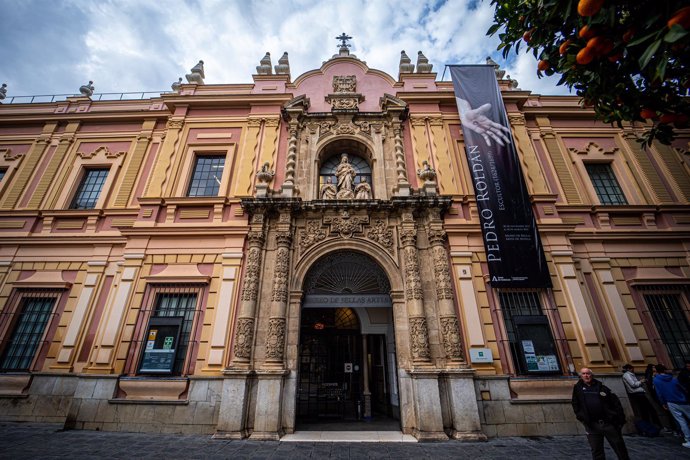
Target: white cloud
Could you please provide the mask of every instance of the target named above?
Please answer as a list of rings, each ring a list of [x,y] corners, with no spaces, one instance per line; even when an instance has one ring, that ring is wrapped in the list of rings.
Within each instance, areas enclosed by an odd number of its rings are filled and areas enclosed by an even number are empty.
[[[74,93],[80,85],[92,79],[97,92],[167,91],[171,83],[187,73],[201,58],[205,61],[206,83],[248,83],[265,52],[269,51],[275,64],[285,50],[289,53],[292,78],[317,67],[338,51],[335,36],[343,32],[353,36],[351,52],[370,65],[397,77],[400,51],[405,50],[415,63],[417,51],[423,51],[441,77],[445,64],[482,63],[488,54],[501,63],[496,49],[498,38],[484,35],[492,22],[493,9],[489,1],[449,0],[445,1],[385,0],[370,1],[360,0],[273,0],[250,2],[243,0],[168,0],[164,2],[146,2],[139,0],[64,0],[56,4],[45,0],[23,0],[28,6],[15,7],[13,0],[0,0],[0,6],[18,26],[11,32],[3,27],[5,50],[0,80],[8,83],[10,95]],[[522,88],[553,94],[555,81],[536,79],[535,63],[528,57],[509,58],[508,72],[519,80]]]

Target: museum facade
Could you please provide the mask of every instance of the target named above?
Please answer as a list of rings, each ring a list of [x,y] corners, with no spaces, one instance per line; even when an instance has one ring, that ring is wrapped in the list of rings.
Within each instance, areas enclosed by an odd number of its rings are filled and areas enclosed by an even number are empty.
[[[287,52],[274,67],[267,52],[250,84],[205,84],[202,61],[172,91],[150,98],[105,100],[86,84],[81,95],[48,102],[3,101],[0,114],[0,421],[56,421],[68,428],[157,432],[205,433],[221,438],[277,439],[296,430],[382,421],[421,440],[480,439],[497,436],[573,434],[582,431],[571,412],[570,397],[578,368],[589,366],[625,400],[619,369],[623,364],[680,366],[690,355],[690,131],[681,129],[674,144],[643,147],[636,140],[643,127],[602,125],[574,96],[541,96],[521,89],[496,66],[494,74],[510,127],[497,138],[515,146],[517,166],[513,171],[479,170],[468,150],[452,81],[440,81],[421,51],[415,64],[402,51],[398,79],[372,68],[351,53],[344,39],[338,53],[317,68],[292,80]],[[517,261],[543,257],[546,280],[542,285],[498,283],[493,275],[492,223],[482,206],[482,175],[504,175],[524,187],[539,243],[537,254],[519,251],[518,238],[501,240],[502,251]],[[507,189],[499,198],[511,208]]]

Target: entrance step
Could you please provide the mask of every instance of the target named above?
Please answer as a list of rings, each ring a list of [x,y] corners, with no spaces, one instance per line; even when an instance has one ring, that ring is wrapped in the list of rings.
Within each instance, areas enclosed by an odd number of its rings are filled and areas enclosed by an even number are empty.
[[[287,434],[280,438],[280,441],[289,442],[418,442],[414,436],[392,431],[297,431],[292,434]]]

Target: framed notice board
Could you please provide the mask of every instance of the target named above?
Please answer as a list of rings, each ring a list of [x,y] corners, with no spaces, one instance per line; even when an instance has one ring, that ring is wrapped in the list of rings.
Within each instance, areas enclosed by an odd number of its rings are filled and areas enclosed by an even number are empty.
[[[140,363],[139,370],[140,373],[154,374],[173,374],[176,357],[179,346],[179,340],[183,317],[153,317],[150,321]]]
[[[516,329],[518,342],[518,353],[519,359],[523,362],[524,368],[528,374],[558,374],[562,373],[558,355],[548,322],[547,316],[542,315],[536,315],[532,316],[514,316],[513,318]]]

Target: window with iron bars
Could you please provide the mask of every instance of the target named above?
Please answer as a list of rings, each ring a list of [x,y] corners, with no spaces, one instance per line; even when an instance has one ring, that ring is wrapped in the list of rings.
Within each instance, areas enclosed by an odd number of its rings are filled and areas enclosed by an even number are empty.
[[[557,350],[549,324],[548,317],[544,314],[541,304],[539,292],[524,290],[500,290],[498,295],[505,323],[507,336],[516,373],[520,375],[527,375],[558,374],[562,373]]]
[[[5,325],[5,336],[0,344],[2,348],[0,356],[0,370],[7,371],[23,371],[32,370],[32,366],[40,348],[45,342],[45,333],[48,325],[55,314],[54,308],[62,291],[52,289],[18,290],[8,301],[9,308],[4,311],[0,323]],[[16,304],[16,308],[12,308],[12,304]]]
[[[645,305],[653,320],[661,340],[667,351],[673,368],[685,368],[684,360],[690,360],[690,325],[688,319],[689,309],[687,303],[683,299],[683,290],[687,296],[688,287],[639,286]]]
[[[205,286],[204,284],[165,284],[148,285],[135,331],[136,341],[134,348],[135,354],[128,359],[128,373],[135,374],[185,375],[193,370],[192,356],[196,353],[198,333],[202,319],[201,302]]]

